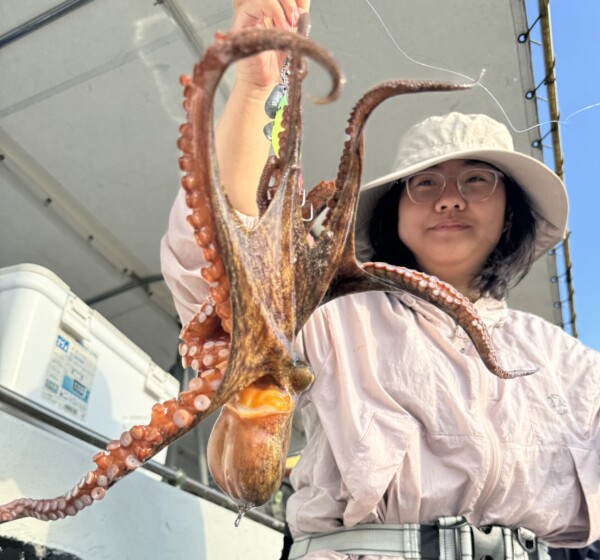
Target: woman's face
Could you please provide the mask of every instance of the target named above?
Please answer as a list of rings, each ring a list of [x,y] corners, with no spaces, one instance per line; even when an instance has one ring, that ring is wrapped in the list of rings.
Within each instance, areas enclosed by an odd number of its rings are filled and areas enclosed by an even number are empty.
[[[473,167],[495,169],[488,164],[457,159],[444,162],[429,169],[443,174],[447,177],[445,189],[438,201],[417,205],[408,198],[406,187],[402,192],[399,205],[399,218],[398,233],[401,240],[412,252],[424,272],[437,276],[463,290],[480,270],[497,244],[503,232],[506,200],[505,187],[501,177],[490,198],[480,202],[469,202],[463,199],[458,190],[456,176],[462,171]]]

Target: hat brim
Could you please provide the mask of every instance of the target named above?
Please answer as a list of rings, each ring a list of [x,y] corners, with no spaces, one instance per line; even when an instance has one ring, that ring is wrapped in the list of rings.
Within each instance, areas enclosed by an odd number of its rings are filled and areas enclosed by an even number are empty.
[[[563,239],[566,233],[568,213],[568,199],[564,185],[560,178],[546,166],[530,156],[509,150],[471,150],[441,155],[397,170],[362,186],[359,198],[356,225],[356,255],[359,261],[364,262],[371,260],[373,251],[369,239],[369,225],[372,214],[379,200],[390,188],[394,181],[448,160],[457,159],[479,160],[493,165],[513,179],[525,192],[531,205],[536,221],[535,259],[538,259]]]

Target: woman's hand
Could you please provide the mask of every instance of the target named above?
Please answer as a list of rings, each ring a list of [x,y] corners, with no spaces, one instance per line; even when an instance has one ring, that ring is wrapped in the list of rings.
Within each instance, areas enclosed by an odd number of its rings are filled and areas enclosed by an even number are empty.
[[[270,149],[270,143],[261,131],[269,121],[264,109],[266,99],[279,81],[279,72],[287,53],[267,51],[237,62],[235,82],[215,131],[216,150],[221,181],[232,205],[235,209],[249,216],[257,216],[256,191],[260,177]],[[296,30],[300,14],[308,11],[310,0],[234,0],[234,18],[232,30],[255,28],[273,28],[285,30]]]
[[[307,12],[310,4],[310,0],[233,0],[234,16],[231,30],[236,30],[252,28],[272,28],[292,31],[296,30],[300,14]],[[255,88],[264,88],[273,85],[278,82],[280,69],[285,59],[286,53],[268,51],[240,61],[237,67],[237,80],[246,87]]]

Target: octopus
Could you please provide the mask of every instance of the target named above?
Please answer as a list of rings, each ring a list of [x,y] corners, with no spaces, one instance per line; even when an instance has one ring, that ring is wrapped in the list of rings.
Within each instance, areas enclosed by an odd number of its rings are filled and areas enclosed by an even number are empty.
[[[307,194],[302,187],[300,160],[302,133],[301,98],[307,57],[321,65],[333,80],[330,92],[320,102],[333,101],[341,91],[342,75],[332,57],[304,34],[269,29],[218,34],[190,76],[181,77],[187,121],[179,128],[181,182],[190,211],[187,218],[205,262],[200,274],[209,286],[209,294],[181,333],[180,353],[184,367],[190,367],[198,374],[176,398],[154,405],[148,425],[134,425],[93,457],[96,468],[88,472],[67,493],[51,499],[18,498],[0,507],[0,524],[28,516],[47,521],[72,516],[105,497],[109,488],[221,407],[220,415],[213,429],[208,447],[209,467],[218,486],[236,502],[241,513],[266,502],[278,490],[283,478],[294,410],[299,397],[313,383],[312,367],[297,354],[295,338],[316,308],[340,296],[368,290],[405,291],[429,301],[449,314],[468,334],[489,371],[504,379],[532,373],[501,369],[485,326],[471,302],[451,286],[421,272],[377,262],[358,263],[355,256],[354,231],[362,170],[364,125],[372,111],[385,100],[400,94],[458,90],[469,86],[432,82],[399,80],[385,82],[367,91],[354,106],[347,123],[346,135],[336,179],[321,182]],[[267,161],[257,189],[259,216],[254,227],[246,227],[230,204],[219,181],[212,130],[212,108],[216,88],[227,67],[239,59],[267,50],[286,51],[290,55],[288,103],[283,112],[278,154]],[[310,234],[314,219],[324,213],[321,233]]]

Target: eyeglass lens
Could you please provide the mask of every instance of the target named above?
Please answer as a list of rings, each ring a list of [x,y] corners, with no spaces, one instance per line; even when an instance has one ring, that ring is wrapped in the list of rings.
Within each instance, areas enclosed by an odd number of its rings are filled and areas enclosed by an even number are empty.
[[[462,171],[456,178],[459,192],[464,199],[471,202],[479,202],[485,200],[491,196],[497,184],[499,173],[491,169],[473,168]],[[436,201],[442,194],[448,180],[454,177],[431,171],[425,171],[409,176],[406,180],[408,194],[412,201],[418,204]]]

